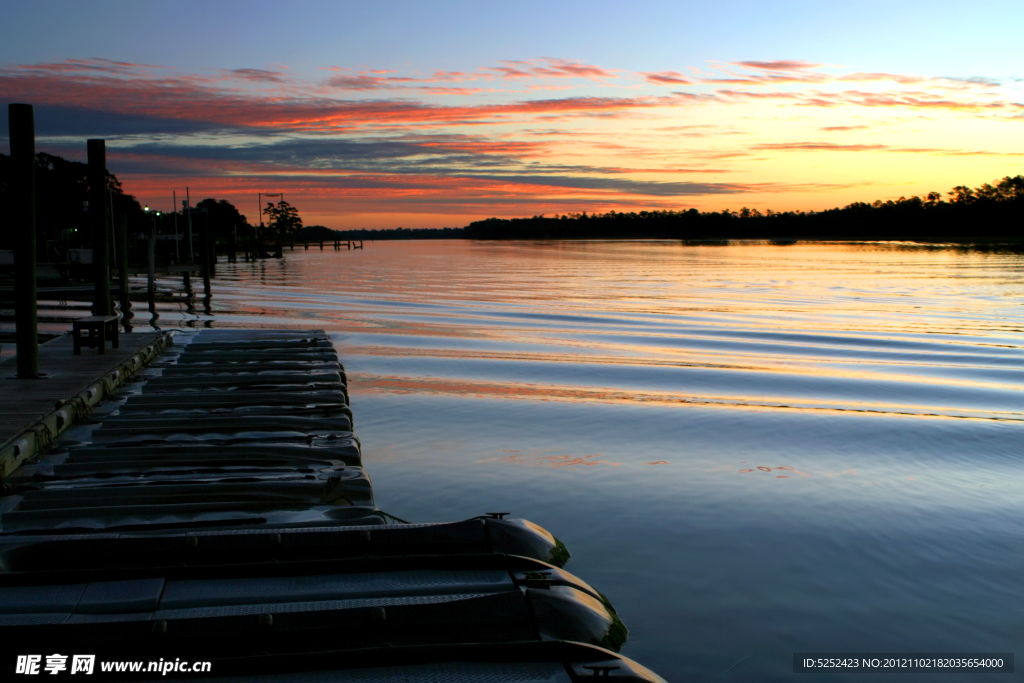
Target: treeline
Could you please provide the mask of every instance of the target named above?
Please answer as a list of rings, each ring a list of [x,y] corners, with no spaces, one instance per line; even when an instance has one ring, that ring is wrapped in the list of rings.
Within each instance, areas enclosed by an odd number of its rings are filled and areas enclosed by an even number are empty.
[[[57,156],[39,152],[36,156],[36,223],[40,250],[44,250],[47,242],[58,241],[78,241],[91,239],[87,212],[89,192],[87,164],[69,161]],[[109,212],[112,208],[115,214],[128,216],[130,225],[145,220],[144,209],[133,196],[125,193],[115,175],[107,172],[106,182],[112,206],[107,207]],[[9,155],[0,154],[0,206],[9,206],[10,202],[23,201],[24,198],[9,196],[11,165]],[[10,249],[14,238],[9,222],[10,216],[8,211],[0,211],[0,249]]]
[[[91,246],[92,234],[88,214],[89,185],[87,164],[44,153],[36,153],[36,222],[40,257],[45,260],[56,257],[56,251],[70,247]],[[106,179],[110,204],[107,208],[118,222],[125,216],[129,233],[148,233],[154,227],[158,235],[186,234],[190,217],[180,205],[171,212],[152,210],[148,211],[132,195],[125,193],[118,178],[108,171]],[[254,234],[254,227],[229,201],[206,197],[192,207],[191,223],[194,232],[210,231],[211,236],[223,242],[236,238],[244,238]],[[277,204],[268,203],[263,212],[269,221],[261,237],[276,236],[278,229],[283,235],[301,228],[302,222],[297,210],[282,200]],[[11,163],[8,155],[0,154],[0,207],[23,199],[9,195]],[[0,211],[0,249],[11,249],[14,240],[8,212]]]
[[[1018,175],[976,188],[957,186],[944,197],[938,193],[870,203],[859,202],[843,207],[817,212],[761,212],[746,207],[739,211],[700,212],[695,209],[676,211],[609,212],[602,214],[573,213],[562,215],[506,219],[492,218],[468,224],[462,236],[472,239],[649,239],[717,240],[724,239],[813,240],[902,240],[932,242],[991,242],[1024,243],[1024,176]]]
[[[403,228],[372,230],[367,229],[347,230],[333,230],[319,225],[305,227],[297,233],[296,241],[307,240],[311,243],[336,239],[345,240],[402,240],[443,239],[456,239],[465,237],[464,228],[416,229],[409,229]]]
[[[304,227],[296,209],[282,201],[264,208],[269,223],[258,234],[263,240],[279,236],[296,241],[451,239],[651,239],[713,240],[730,239],[803,240],[903,240],[928,242],[1007,243],[1024,244],[1024,174],[974,188],[958,185],[943,196],[938,193],[870,203],[858,202],[825,211],[760,212],[746,207],[739,211],[701,212],[697,210],[584,213],[506,219],[492,218],[471,223],[467,227],[434,229],[333,230],[320,225]],[[53,246],[88,246],[91,238],[87,217],[88,183],[87,165],[39,152],[36,166],[37,224],[41,256]],[[185,213],[147,213],[134,197],[125,193],[115,175],[108,173],[107,184],[115,217],[126,216],[129,231],[147,232],[154,226],[158,234],[184,234],[188,218]],[[230,202],[208,198],[197,202],[192,214],[193,229],[223,240],[248,237],[257,231]],[[10,156],[0,154],[0,206],[21,199],[9,195]],[[0,249],[10,249],[13,239],[7,212],[0,211]]]

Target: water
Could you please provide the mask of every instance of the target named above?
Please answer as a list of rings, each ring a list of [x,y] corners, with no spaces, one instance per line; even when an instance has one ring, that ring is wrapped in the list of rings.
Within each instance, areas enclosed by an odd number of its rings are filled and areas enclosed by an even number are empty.
[[[666,242],[480,243],[447,241],[367,243],[365,251],[294,251],[278,262],[219,264],[210,316],[164,303],[157,324],[323,328],[330,331],[348,371],[356,424],[379,507],[409,521],[457,520],[489,511],[510,511],[553,530],[574,554],[567,568],[608,595],[632,633],[624,651],[671,680],[804,680],[791,672],[793,652],[1022,652],[1024,575],[1024,370],[1024,256],[888,245],[688,246]],[[861,680],[857,675],[817,674],[813,680]],[[955,680],[988,680],[993,675],[955,674]]]

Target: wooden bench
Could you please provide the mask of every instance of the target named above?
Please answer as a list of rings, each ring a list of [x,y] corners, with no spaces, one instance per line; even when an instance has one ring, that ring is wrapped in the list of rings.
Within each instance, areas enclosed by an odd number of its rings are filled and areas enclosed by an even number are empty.
[[[81,355],[81,347],[98,347],[99,354],[105,354],[106,340],[111,339],[113,349],[119,348],[119,329],[117,316],[91,316],[73,320],[73,346],[75,355]],[[82,330],[88,330],[88,336],[82,337]]]

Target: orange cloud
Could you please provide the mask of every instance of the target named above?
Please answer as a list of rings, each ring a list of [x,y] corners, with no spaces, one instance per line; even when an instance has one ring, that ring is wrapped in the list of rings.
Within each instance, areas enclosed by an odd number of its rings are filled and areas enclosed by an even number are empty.
[[[785,142],[783,143],[765,143],[753,145],[751,149],[762,150],[787,151],[839,151],[862,152],[889,152],[944,155],[960,156],[983,155],[995,155],[1018,156],[1024,153],[1002,152],[994,152],[982,150],[964,150],[940,148],[924,148],[902,147],[879,144],[845,144],[825,142]]]
[[[846,125],[844,126],[827,126],[819,128],[819,130],[832,132],[845,131],[861,130],[871,128],[867,125]]]

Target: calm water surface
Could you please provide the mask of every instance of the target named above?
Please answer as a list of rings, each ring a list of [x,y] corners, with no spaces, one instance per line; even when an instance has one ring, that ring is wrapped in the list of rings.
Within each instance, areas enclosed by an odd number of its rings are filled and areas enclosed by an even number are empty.
[[[483,243],[446,241],[367,243],[365,251],[293,251],[284,260],[219,265],[211,316],[164,304],[157,324],[323,328],[330,331],[349,373],[356,423],[379,507],[410,521],[456,520],[498,509],[531,519],[560,536],[574,556],[567,568],[607,594],[632,632],[624,651],[671,680],[857,680],[860,676],[792,675],[792,652],[1024,652],[1024,278],[1024,257],[893,245],[685,246],[675,243]],[[946,680],[1006,680],[1007,676],[951,674]]]

